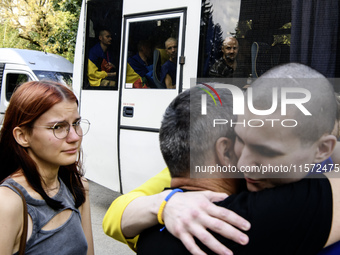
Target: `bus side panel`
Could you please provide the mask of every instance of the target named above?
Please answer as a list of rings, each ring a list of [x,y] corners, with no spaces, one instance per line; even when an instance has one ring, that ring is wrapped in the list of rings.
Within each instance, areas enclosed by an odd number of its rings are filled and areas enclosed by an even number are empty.
[[[121,130],[120,133],[121,140],[130,142],[126,143],[122,143],[120,147],[121,169],[125,169],[125,171],[121,171],[122,183],[122,190],[124,194],[130,191],[146,181],[151,177],[155,175],[165,168],[166,166],[159,148],[159,134],[156,132],[149,132],[126,130]]]
[[[121,119],[120,126],[128,126],[134,128],[152,128],[159,129],[162,118],[166,108],[170,103],[177,95],[178,93],[175,89],[171,90],[154,89],[150,89],[147,91],[144,89],[129,89],[122,99],[122,104],[123,110],[121,113]],[[132,107],[134,112],[133,113],[133,117],[124,117],[124,107]]]
[[[105,91],[83,90],[82,93],[82,100],[85,102],[96,102],[92,103],[82,104],[81,113],[82,118],[87,119],[91,122],[90,132],[83,138],[84,158],[84,162],[86,174],[85,176],[93,181],[113,190],[118,191],[120,190],[117,156],[117,125],[118,113],[116,109],[118,109],[118,91]]]

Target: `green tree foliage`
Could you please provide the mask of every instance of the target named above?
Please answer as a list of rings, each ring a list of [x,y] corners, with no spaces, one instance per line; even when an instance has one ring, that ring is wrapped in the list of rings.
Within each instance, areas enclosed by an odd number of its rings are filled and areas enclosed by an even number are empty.
[[[27,45],[19,43],[15,48],[22,48],[35,49],[61,55],[73,62],[78,21],[80,12],[81,0],[64,0],[60,1],[56,0],[1,0],[0,7],[2,21],[7,20],[8,24],[11,28],[12,36],[14,36],[16,30],[17,37],[25,41]],[[0,32],[6,32],[10,30]]]
[[[26,40],[20,38],[19,36],[19,32],[18,30],[13,28],[9,23],[9,21],[2,21],[0,27],[0,48],[18,48],[29,49],[33,49],[29,42]]]

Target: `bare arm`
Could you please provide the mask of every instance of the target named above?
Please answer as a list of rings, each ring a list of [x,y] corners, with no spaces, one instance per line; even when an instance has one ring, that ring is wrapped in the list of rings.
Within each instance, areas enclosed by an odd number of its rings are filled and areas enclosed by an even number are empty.
[[[208,228],[229,238],[243,244],[248,243],[248,237],[230,224],[245,230],[249,229],[250,225],[247,221],[228,210],[215,205],[211,202],[223,200],[227,195],[222,193],[218,193],[207,191],[202,192],[197,192],[177,193],[169,200],[164,209],[163,218],[167,228],[172,234],[180,239],[191,253],[196,254],[203,254],[196,244],[192,236],[196,236],[207,246],[219,254],[225,254],[228,249],[217,241],[206,229]],[[116,199],[112,204],[106,214],[103,221],[104,232],[108,235],[118,240],[127,244],[135,251],[137,239],[132,240],[127,238],[132,238],[139,234],[143,230],[157,224],[157,215],[160,205],[166,196],[171,191],[164,191],[159,194],[155,194],[157,190],[162,191],[166,186],[170,186],[170,177],[166,169],[135,190]],[[154,193],[150,192],[151,189]]]
[[[193,238],[194,235],[207,246],[218,254],[227,254],[230,250],[217,241],[206,229],[207,228],[241,244],[248,244],[248,237],[240,231],[232,226],[233,225],[244,230],[248,230],[250,226],[248,222],[233,212],[213,204],[214,201],[220,201],[226,198],[227,194],[207,191],[195,192],[177,193],[169,200],[164,209],[164,221],[169,232],[181,240],[187,249],[193,254],[204,254],[196,244]],[[161,203],[170,191],[168,190],[159,194],[148,196],[139,197],[133,200],[125,209],[122,218],[122,231],[125,236],[130,238],[136,236],[145,229],[157,224],[157,214]]]
[[[144,230],[157,224],[158,224],[157,217],[157,213],[160,205],[170,191],[165,191],[158,194],[147,196],[142,196],[135,199],[128,204],[123,213],[122,218],[121,225],[123,235],[128,238],[132,238],[140,234]],[[138,212],[138,215],[135,213]]]
[[[248,230],[250,226],[248,222],[233,212],[213,204],[212,202],[224,200],[228,196],[223,193],[217,193],[209,191],[204,191],[200,192],[195,192],[177,193],[169,200],[164,209],[164,221],[168,231],[181,240],[187,249],[193,254],[204,254],[196,244],[193,238],[194,235],[212,250],[219,254],[225,254],[231,251],[217,241],[206,229],[208,228],[238,243],[245,244],[248,242],[248,237],[240,231],[229,224],[231,224],[243,230]],[[129,239],[139,234],[145,229],[158,224],[157,215],[160,205],[164,199],[170,192],[170,189],[159,194],[148,196],[139,197],[133,200],[126,208],[123,213],[121,226],[123,234]]]
[[[165,187],[169,187],[171,179],[168,169],[167,168],[162,171],[137,188],[130,192],[115,199],[107,211],[103,220],[103,231],[109,236],[128,245],[131,249],[136,250],[136,243],[138,239],[138,234],[144,229],[157,223],[157,218],[151,218],[151,225],[144,225],[149,223],[139,216],[136,218],[136,213],[141,214],[147,210],[146,201],[143,200],[145,196],[155,195],[163,191]],[[136,210],[132,205],[137,202]],[[140,205],[142,209],[138,209],[138,205]],[[144,215],[148,219],[149,222],[150,218]],[[126,210],[127,206],[130,209]],[[142,200],[136,200],[140,198]]]
[[[93,238],[91,220],[90,204],[89,195],[89,185],[87,180],[83,179],[82,181],[85,189],[86,200],[85,200],[84,204],[81,205],[79,209],[81,214],[82,220],[82,225],[84,232],[88,245],[88,250],[87,254],[89,255],[93,255],[94,253],[94,249]]]
[[[172,89],[176,88],[176,85],[172,85],[172,79],[170,75],[168,74],[166,74],[165,81],[166,86],[168,89]]]
[[[189,192],[177,194],[171,198],[165,207],[163,216],[165,224],[169,232],[180,239],[189,252],[193,254],[204,254],[196,244],[193,238],[193,236],[197,237],[200,241],[217,254],[232,254],[232,252],[213,237],[207,230],[208,229],[236,242],[245,245],[249,241],[248,236],[237,229],[248,230],[250,229],[250,223],[230,210],[217,206],[213,203],[224,199],[228,196],[223,193],[219,193],[208,191],[203,191],[201,192]]]
[[[21,198],[13,191],[6,187],[0,187],[0,200],[4,206],[0,206],[0,254],[5,255],[11,255],[19,250],[19,246],[21,234],[23,229],[23,207]]]

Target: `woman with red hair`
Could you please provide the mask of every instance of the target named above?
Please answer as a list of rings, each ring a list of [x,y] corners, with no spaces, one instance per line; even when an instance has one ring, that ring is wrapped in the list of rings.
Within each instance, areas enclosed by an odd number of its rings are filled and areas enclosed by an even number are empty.
[[[79,116],[78,109],[78,101],[73,92],[65,86],[49,81],[32,81],[19,86],[13,94],[6,112],[0,136],[0,160],[1,164],[0,177],[1,184],[0,189],[0,229],[0,254],[4,255],[15,254],[70,254],[75,255],[94,254],[92,231],[91,225],[88,183],[83,176],[81,161],[81,145],[82,137],[88,132],[90,123]],[[27,234],[26,239],[20,245],[20,239]],[[26,201],[26,205],[20,196],[20,190]],[[25,218],[27,218],[28,227],[24,226]],[[26,244],[25,253],[20,252]],[[28,214],[23,213],[26,207]]]

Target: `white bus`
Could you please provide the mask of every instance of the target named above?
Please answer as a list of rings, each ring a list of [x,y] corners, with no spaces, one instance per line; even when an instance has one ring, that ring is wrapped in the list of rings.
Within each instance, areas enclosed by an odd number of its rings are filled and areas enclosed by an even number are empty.
[[[329,77],[339,77],[340,70],[339,11],[338,0],[317,1],[283,0],[174,0],[166,1],[150,0],[84,0],[82,7],[77,40],[74,68],[73,87],[80,100],[80,111],[82,116],[90,120],[92,128],[83,141],[84,161],[87,178],[113,190],[125,193],[136,187],[166,167],[159,150],[158,135],[162,116],[167,106],[176,95],[189,87],[194,80],[202,78],[209,79],[209,69],[221,55],[221,44],[225,37],[236,37],[239,44],[237,59],[237,66],[232,77],[240,79],[238,84],[245,85],[271,67],[285,62],[300,62],[310,65]],[[101,29],[107,29],[112,37],[111,52],[117,75],[114,86],[91,86],[88,79],[89,51],[98,41],[98,34]],[[154,84],[144,89],[131,82],[129,75],[131,67],[127,60],[137,53],[140,41],[149,43],[154,55],[151,61]],[[164,42],[169,36],[178,40],[178,50],[175,89],[167,89],[157,85],[159,63],[156,52],[161,52],[161,65],[166,59],[164,55]]]

